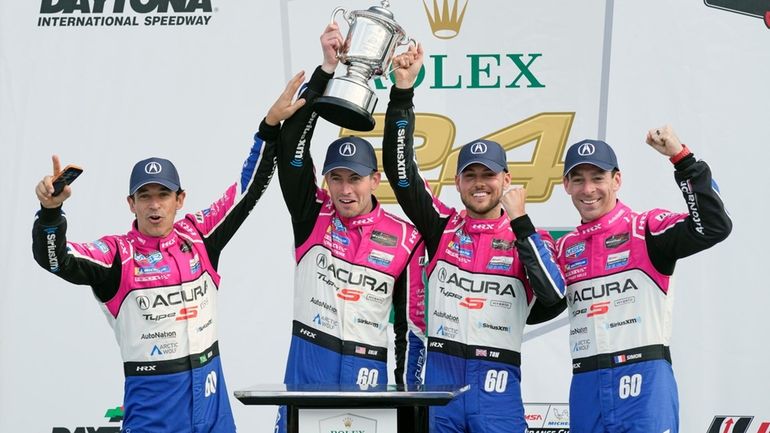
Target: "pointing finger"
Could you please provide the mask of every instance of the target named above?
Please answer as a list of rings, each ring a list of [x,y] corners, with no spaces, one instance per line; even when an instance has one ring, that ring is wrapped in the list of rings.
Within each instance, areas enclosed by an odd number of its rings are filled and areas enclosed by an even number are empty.
[[[58,155],[52,155],[53,171],[53,176],[57,176],[61,171],[61,164]]]

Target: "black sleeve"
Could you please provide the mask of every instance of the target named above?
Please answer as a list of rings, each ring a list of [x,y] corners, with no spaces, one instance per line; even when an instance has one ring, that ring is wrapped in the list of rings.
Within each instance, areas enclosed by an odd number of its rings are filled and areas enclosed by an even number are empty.
[[[551,306],[547,306],[537,300],[530,311],[526,322],[528,325],[532,325],[546,322],[555,318],[563,311],[567,308],[567,303],[566,298],[562,298],[559,302]]]
[[[386,112],[383,139],[383,165],[385,174],[403,211],[412,222],[425,240],[428,253],[431,257],[436,253],[441,236],[449,217],[447,210],[433,195],[420,174],[414,151],[414,132],[413,89],[400,89],[393,86],[390,95],[390,101]]]
[[[532,289],[539,303],[546,307],[556,305],[564,296],[566,285],[562,272],[555,260],[555,247],[552,237],[546,232],[536,230],[527,214],[511,220],[511,227],[516,237],[515,244],[519,257],[524,267],[529,285]]]
[[[402,273],[395,282],[394,287],[393,303],[394,313],[394,341],[396,365],[394,371],[395,380],[397,384],[404,384],[404,379],[405,357],[406,352],[408,323],[406,321],[406,298],[407,294],[406,281],[406,274]]]
[[[280,135],[278,150],[278,173],[282,194],[287,207],[291,216],[295,240],[295,246],[301,245],[309,237],[321,208],[322,203],[316,200],[317,187],[314,166],[310,151],[310,143],[318,117],[317,113],[313,111],[312,102],[324,92],[326,85],[333,75],[324,72],[319,65],[314,72],[309,83],[302,92],[300,98],[306,99],[306,104],[284,122]]]
[[[422,371],[422,358],[425,353],[425,346],[426,342],[424,324],[425,292],[422,260],[425,256],[424,243],[421,239],[414,247],[403,270],[395,282],[393,299],[395,350],[396,366],[394,370],[395,379],[397,384],[414,384],[421,383]]]
[[[270,127],[263,121],[258,132],[254,137],[254,142],[240,172],[240,176],[236,183],[229,188],[221,198],[210,206],[205,213],[200,212],[195,216],[189,216],[196,226],[203,237],[208,254],[214,268],[218,268],[218,260],[222,250],[226,245],[248,216],[267,188],[274,173],[276,164],[276,144],[279,127]]]
[[[688,211],[687,218],[666,218],[666,215],[659,215],[663,221],[652,220],[648,218],[645,230],[648,253],[652,263],[659,272],[668,275],[673,274],[676,261],[708,248],[727,238],[732,229],[732,222],[721,199],[716,183],[712,178],[709,166],[703,161],[697,161],[693,155],[689,155],[675,165],[675,179],[684,197]]]
[[[88,259],[85,247],[82,254],[74,255],[69,249],[66,238],[67,221],[60,207],[53,209],[41,208],[33,224],[32,235],[32,250],[35,261],[44,269],[71,283],[91,286],[94,293],[103,303],[110,300],[117,292],[120,283],[121,269],[121,263],[120,256],[116,247],[103,254],[96,260]]]

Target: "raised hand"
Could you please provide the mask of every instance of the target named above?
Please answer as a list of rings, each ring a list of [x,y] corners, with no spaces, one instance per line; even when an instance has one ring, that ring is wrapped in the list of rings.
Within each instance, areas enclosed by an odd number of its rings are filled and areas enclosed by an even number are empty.
[[[327,73],[333,74],[339,62],[338,53],[343,49],[344,39],[339,31],[339,27],[336,22],[331,22],[325,29],[320,38],[324,58],[322,68]]]
[[[397,88],[407,89],[413,86],[418,76],[424,60],[424,52],[419,42],[416,46],[412,45],[407,51],[393,58],[392,62],[395,76],[395,84]]]
[[[500,202],[511,220],[517,218],[526,214],[525,207],[527,193],[526,189],[509,185],[503,191]]]
[[[60,194],[54,197],[52,194],[54,193],[53,179],[61,173],[61,165],[59,157],[56,155],[52,155],[53,170],[53,174],[45,177],[36,185],[35,192],[37,197],[43,207],[48,208],[56,208],[62,205],[62,203],[70,197],[72,192],[70,186],[66,185]]]
[[[649,130],[646,137],[646,143],[659,152],[669,158],[677,154],[682,150],[683,146],[671,127],[670,125],[665,125],[661,127]]]
[[[288,82],[284,90],[279,97],[274,103],[269,110],[265,120],[268,125],[275,126],[284,120],[290,117],[300,108],[305,104],[306,100],[303,98],[293,100],[299,88],[304,81],[304,71],[300,71]]]

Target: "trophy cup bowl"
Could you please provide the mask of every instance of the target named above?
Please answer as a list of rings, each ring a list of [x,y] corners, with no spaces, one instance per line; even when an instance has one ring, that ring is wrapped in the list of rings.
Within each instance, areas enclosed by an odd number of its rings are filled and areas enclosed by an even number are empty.
[[[341,62],[348,67],[345,75],[331,79],[327,86],[323,95],[315,100],[313,108],[321,117],[339,126],[358,131],[371,131],[375,124],[373,113],[378,99],[367,82],[374,76],[384,75],[397,46],[409,44],[411,40],[407,39],[404,30],[393,18],[393,14],[388,8],[388,1],[382,0],[382,6],[373,6],[366,10],[346,11],[339,6],[332,12],[332,22],[341,11],[350,27],[344,43],[344,48],[338,55]]]

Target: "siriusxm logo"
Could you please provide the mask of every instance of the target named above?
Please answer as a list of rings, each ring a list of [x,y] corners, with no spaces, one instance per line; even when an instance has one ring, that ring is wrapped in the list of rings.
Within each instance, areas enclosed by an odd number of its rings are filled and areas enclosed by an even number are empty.
[[[407,188],[410,184],[407,178],[406,167],[405,147],[406,145],[406,128],[408,125],[408,121],[404,120],[399,120],[395,123],[398,128],[397,135],[397,151],[396,156],[398,176],[397,185],[402,188]]]
[[[295,151],[294,158],[289,164],[295,167],[302,167],[304,163],[303,159],[307,142],[307,134],[313,126],[318,113],[313,112],[310,117],[303,130],[299,140]]]
[[[46,233],[46,237],[47,253],[49,264],[49,271],[55,273],[59,271],[59,264],[58,259],[56,253],[56,232],[58,228],[54,227],[44,229]]]

